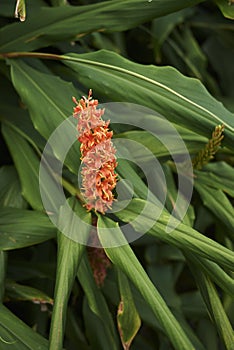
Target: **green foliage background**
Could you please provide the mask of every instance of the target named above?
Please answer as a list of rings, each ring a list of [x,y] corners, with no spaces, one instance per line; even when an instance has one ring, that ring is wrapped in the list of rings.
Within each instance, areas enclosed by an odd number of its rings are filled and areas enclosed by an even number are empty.
[[[171,350],[203,350],[234,349],[233,323],[234,308],[233,255],[234,219],[233,203],[234,163],[234,81],[233,77],[234,41],[234,1],[222,0],[211,1],[189,0],[111,0],[107,1],[77,0],[26,1],[26,19],[24,23],[13,18],[15,2],[5,0],[0,3],[0,119],[1,125],[0,150],[0,349],[103,350],[118,349]],[[161,113],[171,122],[180,134],[193,158],[204,148],[217,125],[224,124],[225,129],[221,147],[212,162],[195,172],[193,197],[188,211],[182,223],[170,234],[165,231],[177,193],[177,185],[171,155],[161,143],[143,130],[113,126],[115,136],[137,141],[148,147],[159,160],[167,181],[167,198],[163,215],[144,237],[130,245],[104,249],[112,264],[103,285],[99,288],[95,283],[86,246],[74,242],[56,230],[45,213],[40,196],[38,174],[41,154],[48,138],[56,127],[73,112],[72,96],[79,98],[91,89],[101,103],[109,101],[125,101],[140,104]],[[129,162],[120,162],[117,170],[120,177],[127,178],[134,184],[135,197],[127,208],[112,217],[98,215],[97,227],[100,241],[105,245],[102,228],[117,227],[120,239],[124,240],[118,222],[129,222],[140,212],[145,203],[145,180]],[[79,146],[78,141],[65,160],[64,183],[72,207],[87,223],[91,223],[91,213],[87,213],[75,196],[77,190],[74,178],[79,166]],[[152,203],[148,214],[132,228],[139,232],[153,219],[156,209]],[[24,17],[24,1],[19,1],[19,13]],[[180,155],[182,150],[175,147],[173,155]],[[140,152],[136,157],[147,164]],[[65,218],[68,226],[73,224],[70,218]]]

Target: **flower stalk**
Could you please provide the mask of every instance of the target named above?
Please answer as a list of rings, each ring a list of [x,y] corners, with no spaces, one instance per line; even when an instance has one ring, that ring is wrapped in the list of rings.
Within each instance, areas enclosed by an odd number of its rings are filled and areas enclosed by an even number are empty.
[[[91,229],[90,236],[89,240],[90,239],[89,243],[92,245],[87,248],[88,257],[93,274],[94,279],[98,287],[102,287],[106,278],[108,270],[111,266],[111,262],[107,256],[104,249],[100,246],[100,243],[97,232],[97,223],[93,221],[93,228]]]

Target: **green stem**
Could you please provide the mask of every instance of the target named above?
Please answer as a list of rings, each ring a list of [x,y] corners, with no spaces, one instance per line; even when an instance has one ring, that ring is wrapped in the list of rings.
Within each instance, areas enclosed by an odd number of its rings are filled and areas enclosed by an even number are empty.
[[[29,57],[45,59],[59,60],[63,60],[65,56],[54,54],[45,53],[35,52],[10,52],[6,53],[0,53],[0,59],[12,58]]]

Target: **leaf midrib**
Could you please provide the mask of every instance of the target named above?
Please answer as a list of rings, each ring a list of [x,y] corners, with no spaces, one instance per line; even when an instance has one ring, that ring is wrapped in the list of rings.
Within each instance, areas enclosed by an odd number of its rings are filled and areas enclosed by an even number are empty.
[[[31,78],[29,74],[27,74],[26,70],[22,69],[22,67],[16,63],[16,65],[14,61],[13,68],[15,68],[16,67],[19,71],[20,69],[21,75],[22,73],[40,94],[47,100],[49,104],[51,104],[60,115],[65,119],[67,118],[66,114],[62,112],[62,110],[57,106],[53,100],[54,99],[49,98],[48,94],[46,94],[42,88],[41,89],[40,85],[36,84],[36,81]]]
[[[129,75],[147,82],[165,90],[173,95],[174,95],[188,103],[201,110],[206,113],[210,116],[223,124],[232,131],[234,131],[234,128],[233,128],[219,117],[215,115],[215,114],[204,107],[191,100],[188,98],[177,92],[171,88],[157,81],[142,75],[139,73],[134,72],[124,68],[115,66],[110,64],[106,64],[101,62],[95,61],[69,56],[63,55],[63,59],[66,60],[88,65],[89,64],[97,67],[101,67],[115,71],[116,71]],[[130,82],[134,84],[139,88],[139,84],[135,82],[132,81]],[[125,81],[126,80],[122,77],[118,76],[118,79],[121,79]],[[116,75],[109,73],[111,77],[112,76],[116,77]],[[147,88],[141,86],[141,88],[148,90]],[[154,93],[154,91],[150,92]]]

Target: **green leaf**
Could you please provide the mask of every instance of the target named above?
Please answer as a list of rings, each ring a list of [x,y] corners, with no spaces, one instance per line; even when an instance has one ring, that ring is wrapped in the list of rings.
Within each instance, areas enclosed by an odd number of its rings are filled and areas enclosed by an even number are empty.
[[[65,0],[52,0],[50,1],[53,6],[60,6],[67,5],[67,1]]]
[[[207,69],[208,61],[203,51],[195,37],[192,31],[188,26],[184,25],[182,30],[174,30],[171,38],[167,40],[165,49],[172,53],[170,56],[170,64],[181,71],[198,79],[206,85],[208,89],[212,94],[216,96],[221,94],[219,89],[213,78],[209,73]],[[180,67],[181,63],[184,68]]]
[[[225,133],[224,144],[232,148],[234,139],[234,119],[232,114],[224,108],[222,104],[213,98],[198,80],[184,76],[172,67],[167,67],[145,66],[131,62],[115,53],[102,50],[98,52],[78,55],[76,54],[71,54],[64,56],[64,63],[73,69],[78,79],[87,86],[92,86],[93,90],[99,92],[110,100],[115,101],[125,101],[140,104],[159,112],[169,120],[184,127],[204,136],[209,137],[215,125],[222,123],[226,126]],[[145,121],[147,124],[147,115]]]
[[[225,17],[227,18],[234,19],[234,11],[233,0],[215,0],[215,1],[217,5],[220,9]]]
[[[191,291],[181,294],[181,307],[184,315],[187,317],[203,318],[207,316],[207,313],[204,301],[203,300],[199,291],[195,290],[196,291]]]
[[[186,322],[183,318],[181,311],[188,317],[201,317],[206,316],[205,308],[205,304],[203,304],[203,300],[198,292],[192,292],[187,294],[187,298],[183,295],[184,299],[180,298],[180,302],[179,309],[175,309],[173,301],[168,298],[168,307],[172,306],[174,311],[179,319],[183,328],[197,350],[204,350],[204,348],[200,342]],[[154,314],[150,307],[146,302],[141,296],[138,290],[131,284],[131,288],[133,299],[144,325],[146,325],[155,330],[160,337],[162,328],[155,318]],[[109,277],[106,281],[105,288],[105,293],[113,304],[117,306],[119,301],[119,296],[116,295],[116,285],[117,281],[114,279]],[[133,343],[131,347],[135,349],[135,345],[140,334],[138,334]],[[160,282],[158,277],[159,284]]]
[[[43,242],[48,240],[54,237],[56,232],[54,227],[51,223],[48,217],[44,213],[35,211],[19,209],[11,208],[0,208],[0,250],[9,250],[16,249],[29,246]]]
[[[152,134],[146,131],[140,130],[142,131],[131,130],[133,131],[128,131],[115,135],[116,138],[124,138],[128,139],[133,140],[142,144],[156,156],[159,158],[167,156],[171,156],[170,150],[157,138]],[[207,143],[207,139],[187,129],[174,125],[181,137],[185,143],[189,153],[196,153]],[[161,136],[163,134],[167,141],[167,145],[171,144],[170,145],[174,155],[184,154],[184,147],[181,146],[181,144],[176,142],[178,135],[169,133],[170,132],[163,123],[161,118],[155,118],[154,122],[158,124],[157,131]],[[140,148],[138,153],[136,145],[129,143],[129,152],[134,152],[134,159],[141,162],[149,160],[145,153]]]
[[[0,30],[0,52],[21,51],[28,51],[37,49],[41,47],[45,47],[55,42],[76,39],[93,31],[123,31],[134,27],[141,23],[146,22],[156,17],[159,17],[199,3],[202,0],[181,0],[176,2],[169,0],[150,1],[134,0],[112,0],[85,6],[64,6],[53,8],[42,8],[31,12],[23,26],[19,23],[10,24]]]
[[[0,119],[3,123],[8,125],[12,129],[19,134],[34,148],[36,152],[40,153],[40,149],[44,149],[45,145],[45,140],[33,126],[33,125],[28,112],[24,109],[15,106],[16,101],[12,106],[10,100],[7,105],[5,102],[0,105]]]
[[[127,179],[132,183],[130,184],[134,184],[134,193],[138,196],[142,198],[146,198],[148,190],[147,186],[146,185],[137,172],[132,165],[127,160],[123,159],[119,158],[121,159],[118,159],[118,165],[117,169],[118,173],[120,176],[120,178]]]
[[[134,285],[131,285],[131,288],[134,300],[135,305],[142,321],[146,324],[153,328],[158,332],[158,331],[162,332],[162,328],[161,326],[155,317],[154,313],[151,308],[149,304],[142,297],[142,296],[138,290]],[[104,291],[109,300],[117,307],[118,307],[119,301],[119,290],[116,290],[116,285],[118,284],[118,280],[114,278],[107,278]],[[138,336],[138,334],[136,338],[137,340]]]
[[[218,37],[214,35],[208,37],[202,48],[206,55],[209,61],[209,63],[217,78],[218,83],[223,95],[227,97],[222,100],[233,112],[233,100],[232,100],[234,93],[234,83],[232,77],[234,73],[233,60],[233,21],[223,19],[218,16],[216,22],[211,14],[210,21],[211,19],[210,25],[217,30]],[[204,18],[202,23],[206,23],[210,19]],[[225,65],[221,64],[222,60],[225,61]],[[228,29],[223,31],[223,28]],[[233,9],[233,3],[232,6]]]
[[[86,295],[83,300],[83,306],[82,310],[83,314],[85,333],[88,340],[90,344],[90,348],[92,349],[99,350],[106,350],[110,349],[109,344],[109,339],[105,339],[106,333],[105,328],[103,324],[95,313],[92,312],[88,303]],[[115,342],[113,343],[114,349],[119,349],[119,345],[118,347]]]
[[[90,346],[88,343],[86,335],[83,330],[83,325],[80,325],[77,321],[77,309],[69,305],[67,314],[66,335],[67,339],[71,340],[71,342],[76,345],[74,346],[78,349],[85,350],[90,350]]]
[[[27,204],[21,194],[21,188],[18,176],[16,171],[14,167],[12,166],[4,166],[0,168],[0,207],[6,207],[6,206],[18,208],[26,208]]]
[[[208,186],[204,184],[198,174],[198,176],[194,184],[195,188],[198,192],[204,205],[216,216],[218,220],[222,221],[230,230],[232,233],[234,229],[234,209],[231,203],[225,194],[219,189],[215,189],[215,182],[214,187]],[[233,233],[232,235],[233,239],[234,237]]]
[[[174,263],[174,267],[170,266],[171,265],[164,264],[163,266],[162,262],[159,266],[159,264],[149,264],[147,267],[147,272],[150,278],[168,305],[174,309],[179,309],[180,305],[180,301],[178,296],[175,291],[175,286],[177,278],[174,276],[176,270],[175,265]]]
[[[7,300],[9,298],[14,300],[18,300],[31,301],[36,304],[44,304],[48,303],[49,304],[53,304],[53,300],[47,295],[43,292],[37,289],[33,288],[29,286],[19,284],[13,281],[6,280],[6,296]]]
[[[177,195],[177,191],[178,192],[173,172],[169,165],[165,164],[163,166],[163,172],[165,176],[167,187],[167,188],[163,190],[166,191],[166,195],[167,195],[165,203],[165,206],[170,213],[171,211],[172,213],[173,209],[175,214],[178,219],[182,217],[182,222],[187,225],[192,227],[193,225],[194,220],[195,216],[193,208],[191,204],[189,206],[187,211],[185,215],[183,217],[183,213],[184,207],[185,207],[187,202],[187,198],[185,196],[181,196],[181,203],[178,205],[176,205],[176,211],[174,203],[176,202]]]
[[[165,333],[169,338],[176,349],[181,350],[194,349],[194,348],[177,321],[158,292],[134,254],[124,237],[121,231],[118,227],[118,225],[111,220],[100,216],[98,222],[98,232],[99,238],[103,246],[107,246],[114,243],[115,248],[104,248],[108,256],[113,263],[118,266],[135,285],[139,290],[143,297],[150,306]],[[112,228],[118,229],[114,236],[111,231]]]
[[[213,324],[210,320],[206,319],[202,318],[204,319],[199,320],[197,328],[197,332],[199,337],[204,345],[206,350],[219,350],[219,344],[218,335],[214,325]]]
[[[186,318],[179,312],[180,313],[175,312],[175,315],[189,338],[192,342],[193,343],[196,350],[207,350],[204,346],[204,345],[200,340],[199,338],[194,331],[194,330],[191,329],[189,322],[187,322]],[[167,349],[166,347],[165,350]]]
[[[9,348],[13,350],[26,350],[30,349],[41,350],[48,350],[48,341],[40,335],[34,331],[11,312],[4,306],[0,303],[0,312],[1,316],[0,321],[0,347],[5,349]]]
[[[158,211],[158,207],[151,203],[147,203],[147,211],[145,210],[144,214],[141,213],[146,204],[146,202],[140,199],[133,199],[129,205],[123,210],[115,214],[122,220],[131,224],[137,232],[144,232],[146,227],[150,227],[148,234],[152,235],[157,238],[169,244],[177,247],[185,251],[189,251],[197,254],[198,255],[213,261],[231,270],[233,269],[234,259],[234,253],[220,244],[206,237],[190,227],[181,223],[171,232],[166,232],[166,228],[168,228],[168,223],[171,215],[164,210],[160,217],[156,222],[155,215]],[[175,223],[179,222],[175,219]],[[139,215],[138,219],[135,218]]]
[[[189,17],[193,14],[193,10],[189,8],[190,9],[186,9],[155,19],[152,24],[152,33],[153,37],[154,49],[157,63],[161,61],[160,54],[160,50],[162,45],[167,38],[176,26],[184,22],[185,18]]]
[[[55,290],[54,297],[54,305],[53,309],[50,333],[50,349],[57,350],[61,350],[63,345],[63,341],[66,319],[67,304],[69,299],[70,294],[78,268],[85,246],[72,240],[59,231],[58,234],[58,252],[57,269]],[[70,198],[69,203],[72,207],[73,211],[67,213],[65,206],[61,207],[59,215],[59,219],[63,226],[63,232],[70,233],[68,232],[73,232],[75,223],[76,214],[82,217],[85,223],[91,225],[91,214],[86,212],[86,211],[80,204],[76,198]],[[87,229],[85,225],[80,224],[79,230],[84,237],[88,235]]]
[[[191,255],[193,260],[194,261],[201,271],[208,275],[209,278],[218,285],[218,286],[232,297],[234,294],[234,282],[233,278],[229,275],[217,264],[213,262],[190,253],[190,257]]]
[[[202,272],[200,270],[197,266],[192,260],[189,264],[192,272],[196,280],[198,286],[209,311],[210,315],[218,330],[220,335],[224,342],[227,350],[232,350],[234,342],[234,335],[232,327],[224,310],[221,302],[215,287],[209,278]],[[188,257],[189,260],[189,254]]]
[[[22,193],[32,207],[37,210],[44,210],[41,198],[41,190],[45,195],[46,192],[47,207],[46,209],[50,208],[50,211],[57,211],[60,193],[57,183],[60,179],[53,173],[53,169],[50,167],[42,166],[41,171],[43,174],[43,180],[39,181],[40,160],[28,142],[10,126],[4,124],[2,127],[4,137],[9,147],[18,172],[22,188]],[[49,187],[50,191],[47,191]]]
[[[38,279],[46,279],[52,281],[54,281],[55,271],[56,269],[55,262],[50,263],[46,262],[44,263],[38,262],[34,262],[29,264],[27,260],[18,259],[14,260],[14,259],[9,262],[8,267],[8,276],[15,281],[26,281],[33,278]],[[42,246],[42,251],[44,248],[44,246]]]
[[[5,291],[5,281],[7,265],[7,257],[6,253],[1,250],[0,251],[0,303],[2,303],[4,297]]]
[[[117,319],[119,332],[121,339],[123,347],[126,350],[130,348],[132,342],[140,328],[141,324],[141,320],[137,311],[133,298],[129,283],[127,277],[118,269],[118,277],[120,293],[121,300],[118,306]]]
[[[94,280],[92,271],[86,254],[84,252],[78,271],[78,278],[85,293],[90,310],[90,312],[94,313],[97,317],[98,323],[102,324],[102,330],[103,334],[102,345],[106,347],[104,348],[118,349],[118,339],[114,325],[114,323],[104,297],[101,291],[97,286],[95,280]],[[100,340],[94,339],[93,344],[98,341]],[[89,340],[92,342],[92,339]]]
[[[2,127],[2,132],[10,151],[20,178],[21,183],[22,187],[22,193],[24,197],[34,209],[43,210],[39,188],[39,179],[38,175],[39,171],[39,159],[31,147],[24,138],[18,134],[8,126],[4,124]]]
[[[231,196],[234,197],[233,181],[234,179],[234,168],[228,164],[224,162],[220,161],[220,162],[209,163],[204,167],[203,167],[202,171],[195,170],[195,181],[196,183],[196,179],[200,184],[200,182],[203,184],[216,189],[221,190]]]
[[[68,83],[57,77],[50,74],[42,73],[20,60],[10,60],[11,68],[11,74],[13,83],[22,100],[28,107],[34,127],[47,139],[65,119],[72,115],[74,104],[72,101],[72,96],[76,96],[76,91],[71,83]],[[67,124],[60,133],[60,139],[57,140],[56,147],[53,151],[56,157],[60,158],[66,148],[67,144],[71,141],[71,148],[66,158],[65,163],[73,172],[77,174],[80,156],[79,144],[76,140],[77,131],[75,125],[75,119],[73,124],[68,120]],[[54,86],[56,89],[50,88]]]

